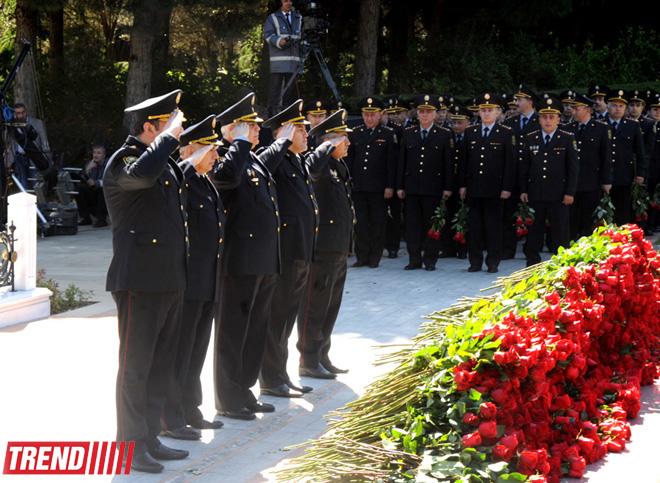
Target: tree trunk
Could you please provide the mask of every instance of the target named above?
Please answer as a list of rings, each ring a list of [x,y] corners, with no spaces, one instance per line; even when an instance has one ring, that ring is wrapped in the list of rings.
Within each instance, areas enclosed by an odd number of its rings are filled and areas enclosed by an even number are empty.
[[[378,33],[378,27],[380,15],[381,0],[361,0],[360,5],[358,33],[355,64],[356,73],[355,77],[354,96],[361,97],[373,94],[376,80],[376,65]]]
[[[397,1],[393,4],[392,9],[389,14],[387,23],[390,34],[389,39],[388,57],[389,59],[388,92],[395,93],[403,93],[409,91],[410,64],[407,53],[408,47],[414,40],[414,12],[413,7]]]
[[[48,9],[49,23],[49,42],[50,46],[49,57],[49,64],[51,71],[54,76],[58,76],[60,70],[62,66],[64,47],[64,11],[63,7]]]
[[[156,13],[158,6],[156,0],[135,0],[132,4],[132,8],[134,20],[131,32],[131,46],[126,86],[126,100],[125,105],[129,107],[143,101],[151,95],[151,80],[152,76],[154,43],[156,34],[156,23],[157,17]],[[134,116],[125,113],[124,120],[124,126],[130,131],[134,121]]]
[[[17,0],[15,13],[16,23],[15,58],[19,55],[24,45],[23,39],[27,40],[32,46],[31,50],[21,67],[18,71],[14,81],[14,103],[20,102],[26,105],[28,114],[37,117],[37,95],[34,87],[36,82],[34,64],[33,60],[36,55],[36,41],[37,11],[31,6],[29,1],[25,0]]]
[[[170,33],[169,34],[171,16],[173,7],[173,2],[169,0],[167,1],[161,0],[158,11],[156,13],[157,17],[155,27],[155,40],[153,56],[153,68],[152,77],[154,88],[162,89],[166,82],[166,74],[171,66],[169,59]]]

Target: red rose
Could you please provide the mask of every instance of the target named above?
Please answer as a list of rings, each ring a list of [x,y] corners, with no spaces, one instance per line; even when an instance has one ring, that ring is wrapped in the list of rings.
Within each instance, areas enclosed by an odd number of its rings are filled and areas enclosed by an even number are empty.
[[[584,469],[586,466],[586,461],[583,457],[579,456],[571,459],[570,462],[570,468],[568,474],[569,477],[581,478],[583,474]]]
[[[494,438],[498,435],[497,425],[496,421],[483,421],[479,426],[479,433],[482,438]]]
[[[517,238],[518,237],[522,237],[523,235],[523,230],[520,228],[519,227],[516,231]]]
[[[501,444],[498,444],[493,447],[492,454],[495,461],[504,461],[508,462],[513,455],[513,449]]]
[[[519,443],[518,437],[514,434],[509,434],[504,436],[500,439],[500,443],[512,449],[516,449]]]
[[[429,229],[428,233],[428,237],[433,239],[434,237],[434,233],[435,233],[433,229]]]
[[[502,404],[503,403],[508,399],[508,395],[506,391],[502,389],[496,389],[492,391],[491,391],[490,395],[493,401],[494,401],[498,404]]]
[[[539,461],[539,456],[537,452],[533,451],[523,451],[519,458],[518,467],[518,471],[524,474],[528,475],[534,472],[537,465]]]
[[[478,426],[480,424],[480,420],[478,416],[473,413],[468,412],[464,415],[463,420],[464,423],[474,427]]]
[[[533,224],[533,220],[531,218],[527,218],[525,222],[527,226],[531,226]]]
[[[478,431],[473,433],[467,434],[462,437],[462,441],[464,446],[467,447],[474,447],[479,446],[482,442],[482,438]]]
[[[485,402],[480,405],[479,411],[479,415],[483,418],[487,420],[491,420],[495,418],[497,413],[497,408],[494,403],[489,402]]]
[[[517,226],[523,226],[524,223],[522,217],[521,219],[520,217],[516,219],[516,222]]]

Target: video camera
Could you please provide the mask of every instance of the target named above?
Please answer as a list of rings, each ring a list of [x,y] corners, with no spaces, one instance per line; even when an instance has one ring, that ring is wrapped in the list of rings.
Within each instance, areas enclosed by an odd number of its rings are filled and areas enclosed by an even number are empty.
[[[321,11],[317,3],[309,0],[294,0],[293,5],[296,11],[301,14],[302,18],[301,28],[302,32],[302,39],[307,41],[310,44],[317,44],[320,40],[320,35],[331,27],[331,23]]]

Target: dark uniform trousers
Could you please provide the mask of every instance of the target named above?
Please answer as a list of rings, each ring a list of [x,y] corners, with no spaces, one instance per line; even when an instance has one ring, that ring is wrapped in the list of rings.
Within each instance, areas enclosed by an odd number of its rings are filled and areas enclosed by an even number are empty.
[[[355,236],[355,253],[358,261],[370,264],[379,264],[385,244],[386,227],[387,219],[387,203],[382,193],[357,192],[353,191],[353,199],[356,215]]]
[[[307,285],[311,264],[304,260],[292,260],[288,261],[282,260],[282,272],[276,284],[273,297],[274,302],[271,307],[269,327],[261,372],[259,379],[261,388],[271,388],[286,384],[289,380],[286,369],[288,357],[288,341],[293,329],[305,289]],[[285,303],[275,303],[276,300]]]
[[[525,250],[528,266],[541,262],[541,258],[540,253],[543,247],[545,230],[545,223],[546,217],[549,222],[553,242],[557,247],[562,246],[567,247],[570,243],[569,220],[569,211],[568,206],[563,204],[563,201],[535,201],[529,200],[529,206],[534,210],[535,221],[529,228]],[[557,250],[550,249],[551,253]]]
[[[632,209],[631,200],[631,186],[615,186],[610,189],[610,197],[615,209],[614,214],[614,220],[615,224],[620,226],[631,222],[632,220],[631,207]]]
[[[430,220],[442,199],[442,196],[416,195],[407,195],[405,201],[405,212],[407,228],[406,235],[407,250],[409,255],[409,261],[411,265],[421,266],[422,262],[427,266],[435,266],[437,261],[440,247],[440,242],[429,237],[428,232],[430,228]]]
[[[402,212],[402,201],[396,194],[386,201],[387,206],[389,210],[386,222],[386,229],[385,248],[389,251],[397,252],[399,250],[400,246],[402,231],[402,220],[401,216]]]
[[[174,386],[174,355],[177,346],[183,297],[183,291],[155,292],[133,291],[113,291],[112,295],[118,308],[119,352],[119,365],[116,390],[117,406],[117,441],[135,442],[134,454],[142,454],[159,445],[157,437],[161,430],[161,420],[162,410],[169,388]]]
[[[504,200],[500,198],[473,198],[467,197],[469,212],[469,223],[470,233],[468,239],[468,258],[471,267],[481,268],[484,260],[483,253],[483,241],[487,250],[486,263],[487,268],[497,268],[501,259],[502,245],[502,220],[504,208]]]
[[[250,389],[257,382],[262,362],[268,327],[270,307],[278,275],[273,274],[263,275],[250,275],[222,276],[220,282],[221,297],[218,317],[219,323],[216,333],[216,347],[214,365],[215,376],[216,410],[234,411],[255,403],[256,399]]]
[[[577,192],[573,204],[569,206],[570,230],[570,239],[575,240],[581,237],[590,235],[593,231],[595,223],[594,216],[594,212],[600,203],[601,191],[584,191],[582,192]]]
[[[316,251],[314,262],[311,267],[308,280],[298,314],[298,337],[297,348],[300,353],[300,367],[316,368],[319,363],[329,363],[329,353],[331,346],[331,336],[340,308],[347,271],[347,253],[324,251]]]

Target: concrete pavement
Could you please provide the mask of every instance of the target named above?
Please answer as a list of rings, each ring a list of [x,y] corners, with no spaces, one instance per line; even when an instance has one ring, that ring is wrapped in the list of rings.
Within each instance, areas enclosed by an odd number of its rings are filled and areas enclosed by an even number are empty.
[[[314,387],[314,391],[298,399],[260,398],[275,405],[277,412],[260,416],[256,421],[246,422],[222,418],[226,427],[215,431],[203,431],[202,442],[191,442],[161,438],[166,445],[191,451],[187,460],[165,463],[165,472],[156,476],[135,472],[130,475],[114,476],[74,477],[73,481],[91,481],[116,480],[122,482],[187,481],[232,483],[274,481],[273,470],[303,451],[284,449],[320,436],[326,427],[325,415],[355,399],[386,367],[372,365],[379,354],[390,349],[377,346],[405,343],[416,333],[426,314],[448,306],[462,296],[475,296],[496,278],[486,272],[466,273],[467,260],[440,259],[435,272],[402,270],[408,259],[403,248],[398,259],[383,259],[379,268],[349,268],[343,303],[333,338],[332,357],[337,366],[350,368],[350,372],[331,381],[303,378],[303,382]],[[114,387],[117,365],[116,309],[111,297],[104,289],[106,272],[111,256],[110,230],[83,227],[76,236],[63,236],[40,239],[38,243],[38,267],[65,288],[70,282],[83,289],[93,291],[94,304],[47,319],[0,331],[0,467],[3,461],[7,441],[111,441],[115,431]],[[597,483],[632,481],[654,483],[660,481],[660,468],[655,462],[657,450],[656,435],[660,426],[660,385],[643,388],[642,413],[633,423],[633,438],[623,453],[610,455],[603,462],[591,466],[582,481]],[[205,397],[202,409],[207,418],[214,418],[212,360],[209,353],[202,377]],[[519,258],[502,262],[499,275],[505,275],[523,267],[525,263],[519,252]],[[297,354],[294,335],[290,342],[289,374],[297,377]],[[24,476],[9,477],[0,475],[2,481],[28,482]],[[34,477],[34,479],[72,481],[71,477]]]

